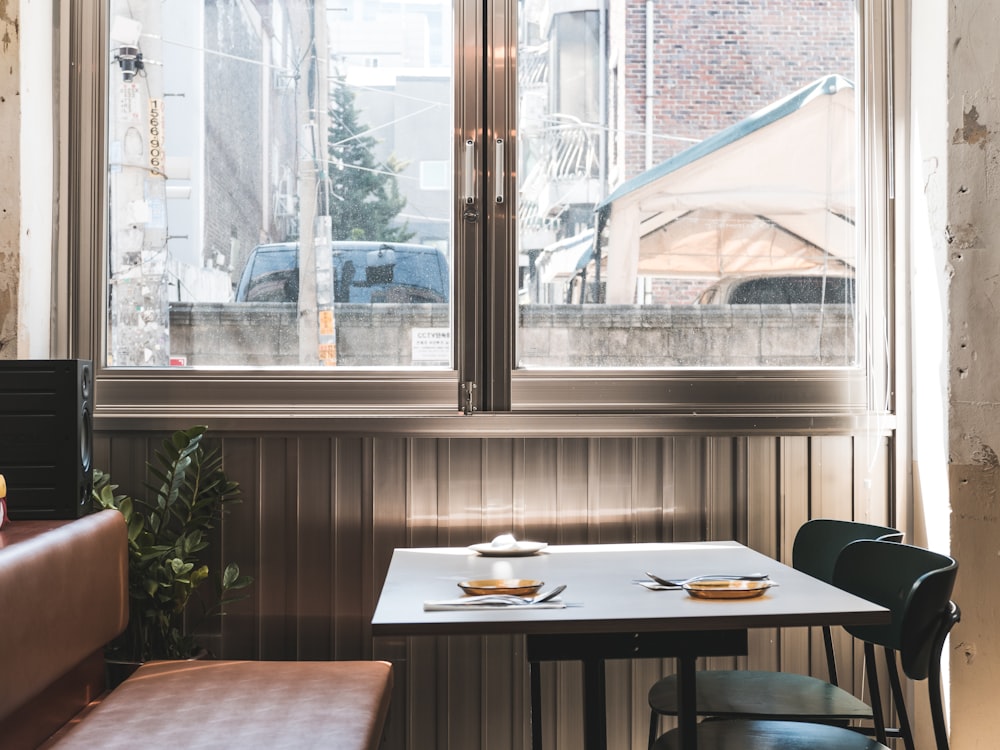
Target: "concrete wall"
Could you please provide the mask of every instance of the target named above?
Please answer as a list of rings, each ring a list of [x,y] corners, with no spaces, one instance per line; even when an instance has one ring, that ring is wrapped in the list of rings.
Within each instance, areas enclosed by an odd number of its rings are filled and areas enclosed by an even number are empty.
[[[1000,103],[998,85],[1000,54],[994,36],[1000,22],[1000,1],[973,2],[932,2],[941,29],[947,29],[947,39],[938,32],[921,50],[935,55],[946,44],[947,64],[938,67],[934,78],[913,76],[915,90],[927,85],[939,96],[918,112],[917,125],[943,137],[925,157],[925,195],[939,289],[944,288],[941,345],[935,352],[931,341],[923,342],[921,362],[937,361],[944,374],[942,400],[946,404],[946,453],[940,460],[947,468],[947,496],[924,497],[923,506],[942,504],[950,497],[951,550],[961,565],[955,597],[963,607],[963,617],[951,640],[953,750],[996,747],[994,711],[1000,700],[997,671],[1000,666],[1000,589],[994,584],[1000,574],[1000,460],[1000,347],[997,336],[1000,299],[1000,216],[997,210],[1000,151]],[[941,298],[914,299],[914,309],[941,303]]]
[[[18,302],[20,207],[20,145],[20,102],[19,97],[20,75],[19,10],[17,1],[3,0],[0,4],[0,175],[4,176],[0,181],[0,359],[16,359]]]
[[[698,366],[786,367],[823,365],[842,366],[855,362],[854,322],[848,306],[788,305],[678,306],[659,308],[628,306],[527,305],[521,308],[518,342],[519,362],[534,367],[598,367],[612,365],[635,367]],[[245,365],[290,366],[299,364],[295,306],[283,303],[173,304],[170,317],[170,357],[183,357],[187,365]],[[448,305],[336,305],[338,364],[345,366],[406,366],[412,364],[412,328],[449,329]]]

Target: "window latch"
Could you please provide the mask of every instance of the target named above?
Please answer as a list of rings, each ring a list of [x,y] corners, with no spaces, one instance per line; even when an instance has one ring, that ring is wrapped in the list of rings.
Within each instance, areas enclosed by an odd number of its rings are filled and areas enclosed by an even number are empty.
[[[467,381],[460,384],[460,405],[465,415],[472,415],[476,408],[475,406],[474,391],[476,384],[472,381]]]

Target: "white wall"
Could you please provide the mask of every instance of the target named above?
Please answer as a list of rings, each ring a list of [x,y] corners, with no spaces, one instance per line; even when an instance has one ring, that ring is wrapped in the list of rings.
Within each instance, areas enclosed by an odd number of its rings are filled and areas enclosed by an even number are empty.
[[[21,0],[21,42],[20,91],[21,113],[19,150],[21,163],[31,167],[20,170],[20,230],[18,234],[21,256],[18,300],[17,359],[46,358],[50,356],[52,291],[54,164],[54,115],[52,90],[53,70],[53,3],[49,0]]]

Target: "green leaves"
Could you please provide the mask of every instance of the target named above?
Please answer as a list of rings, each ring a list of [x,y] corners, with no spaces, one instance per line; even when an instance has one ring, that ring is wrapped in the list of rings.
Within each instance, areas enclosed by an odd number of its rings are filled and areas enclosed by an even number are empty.
[[[253,577],[241,575],[236,563],[227,564],[218,580],[213,601],[202,602],[200,617],[192,618],[187,611],[193,594],[212,575],[207,558],[211,532],[224,513],[224,506],[240,499],[239,486],[225,475],[218,452],[204,446],[205,426],[196,426],[175,432],[164,440],[147,465],[146,489],[150,491],[149,500],[114,493],[117,488],[106,473],[96,469],[92,500],[96,509],[114,508],[121,512],[128,526],[130,619],[127,631],[116,645],[127,651],[121,657],[138,661],[189,657],[194,650],[196,625],[210,615],[223,614],[225,605],[245,597],[233,594],[252,585]]]
[[[249,576],[241,576],[239,566],[234,563],[230,563],[225,570],[222,579],[222,587],[223,591],[232,591],[244,589],[253,583],[253,578]]]

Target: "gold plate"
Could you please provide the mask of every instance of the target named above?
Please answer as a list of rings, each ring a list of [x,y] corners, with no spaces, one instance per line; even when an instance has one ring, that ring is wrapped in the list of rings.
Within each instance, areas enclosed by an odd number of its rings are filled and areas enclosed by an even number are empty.
[[[458,584],[466,594],[475,595],[498,594],[508,594],[518,596],[535,595],[544,583],[541,581],[526,579],[485,579],[481,580],[463,581]]]
[[[763,595],[772,584],[770,580],[737,580],[715,579],[705,579],[687,583],[683,587],[691,597],[705,599],[741,599],[757,597]]]

